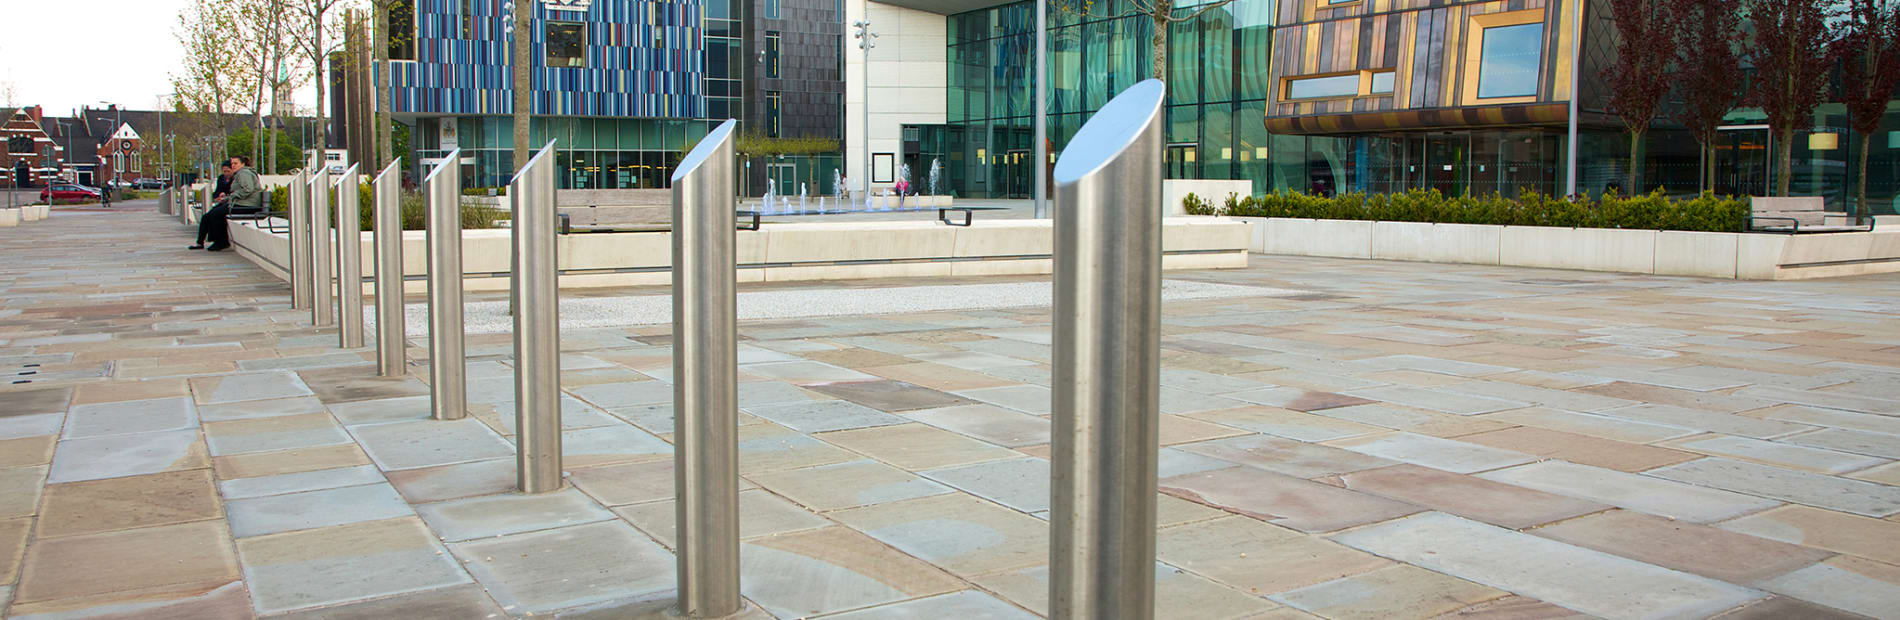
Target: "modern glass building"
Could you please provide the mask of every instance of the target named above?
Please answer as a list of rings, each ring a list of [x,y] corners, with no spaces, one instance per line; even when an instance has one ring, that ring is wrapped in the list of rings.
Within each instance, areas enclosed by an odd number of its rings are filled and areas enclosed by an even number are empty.
[[[1627,135],[1608,109],[1607,86],[1600,75],[1614,55],[1606,0],[1584,0],[1581,39],[1573,42],[1581,0],[1239,0],[1170,26],[1166,73],[1170,88],[1167,166],[1169,178],[1251,179],[1256,193],[1283,190],[1323,193],[1434,188],[1447,193],[1563,193],[1567,183],[1569,101],[1576,93],[1580,131],[1577,189],[1594,194],[1622,186],[1629,167]],[[916,170],[941,160],[951,192],[966,196],[1028,197],[1033,189],[1033,2],[1021,0],[948,15],[947,120],[942,125],[907,125],[904,159]],[[1053,7],[1050,14],[1050,152],[1058,153],[1087,116],[1116,92],[1151,74],[1153,21],[1122,0],[1100,0],[1085,14]],[[1894,213],[1900,191],[1900,107],[1890,107],[1890,121],[1875,136],[1850,135],[1843,106],[1825,103],[1794,144],[1793,194],[1826,196],[1832,209],[1844,209],[1856,177],[1849,157],[1861,139],[1870,139],[1869,200],[1875,213]],[[1716,155],[1718,193],[1763,194],[1770,185],[1769,134],[1759,111],[1743,108],[1732,113]],[[1697,191],[1702,156],[1694,141],[1664,118],[1651,133],[1644,184],[1686,194]],[[1175,10],[1181,16],[1200,10],[1191,0]]]

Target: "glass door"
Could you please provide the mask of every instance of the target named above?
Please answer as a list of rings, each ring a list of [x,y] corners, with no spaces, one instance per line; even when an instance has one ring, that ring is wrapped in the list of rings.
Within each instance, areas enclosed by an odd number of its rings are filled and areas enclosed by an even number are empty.
[[[1197,145],[1193,143],[1168,144],[1166,153],[1167,157],[1167,179],[1190,179],[1199,178],[1198,172],[1199,168],[1197,160]]]
[[[1769,194],[1770,148],[1771,135],[1766,125],[1720,127],[1715,147],[1715,180],[1713,189],[1717,194],[1743,196]]]
[[[1469,136],[1463,135],[1435,136],[1426,138],[1425,151],[1425,187],[1435,189],[1445,196],[1463,195],[1468,188],[1469,174]]]

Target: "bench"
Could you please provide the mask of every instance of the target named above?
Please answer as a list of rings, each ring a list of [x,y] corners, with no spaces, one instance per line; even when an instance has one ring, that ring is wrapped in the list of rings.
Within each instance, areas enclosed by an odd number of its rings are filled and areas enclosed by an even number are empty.
[[[974,211],[1007,210],[1007,207],[967,206],[956,206],[952,207],[941,207],[937,209],[937,217],[940,222],[947,225],[968,227],[972,223]],[[961,224],[951,220],[947,215],[952,212],[961,212],[964,216]]]
[[[1749,228],[1754,231],[1785,232],[1790,234],[1832,232],[1871,231],[1874,225],[1871,221],[1864,225],[1829,224],[1829,220],[1844,221],[1848,216],[1844,213],[1826,212],[1823,197],[1804,197],[1750,197],[1751,213],[1749,217]]]
[[[559,233],[564,235],[573,234],[629,232],[670,232],[672,228],[671,223],[659,224],[642,224],[619,226],[599,226],[573,225],[570,213],[557,213],[560,223]],[[759,230],[761,222],[761,214],[757,211],[739,210],[734,212],[739,220],[738,230]]]

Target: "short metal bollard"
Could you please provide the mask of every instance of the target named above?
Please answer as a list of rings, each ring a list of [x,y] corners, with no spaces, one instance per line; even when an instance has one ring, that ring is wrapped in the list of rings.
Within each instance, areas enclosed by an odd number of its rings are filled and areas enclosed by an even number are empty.
[[[1075,135],[1054,168],[1054,283],[1052,461],[1050,617],[1059,619],[1154,618],[1161,304],[1162,167],[1165,86],[1152,78],[1127,89],[1103,106]]]
[[[672,177],[672,254],[676,495],[677,569],[679,612],[689,618],[725,617],[740,611],[737,415],[736,225],[734,120],[727,120],[707,135],[685,156]]]
[[[352,164],[341,176],[335,186],[337,197],[337,250],[336,262],[338,273],[337,319],[339,326],[339,343],[343,349],[363,347],[364,337],[360,208],[360,177],[357,164]]]
[[[512,227],[513,252],[511,293],[514,311],[515,394],[517,425],[518,489],[525,493],[545,493],[562,489],[561,423],[559,373],[558,280],[556,251],[555,142],[549,141],[512,179],[508,193],[513,204]]]
[[[402,259],[402,218],[400,210],[400,159],[396,159],[380,172],[373,182],[375,293],[378,358],[379,375],[387,377],[403,376],[406,371],[406,329],[403,310],[404,286]]]
[[[161,214],[170,215],[173,207],[171,200],[172,193],[170,189],[164,189],[160,191],[159,202],[161,206]],[[11,201],[11,194],[9,194],[10,199]]]
[[[334,291],[332,241],[331,212],[329,206],[329,170],[325,167],[319,169],[308,182],[310,221],[310,275],[313,286],[312,309],[312,324],[316,327],[330,327],[335,321],[333,295]]]
[[[441,421],[466,418],[466,376],[464,338],[463,278],[461,248],[459,150],[450,152],[424,180],[428,291],[431,397],[433,417]]]
[[[308,224],[310,213],[308,201],[308,172],[300,169],[293,176],[287,188],[289,207],[290,282],[292,290],[292,308],[297,309],[309,309],[311,305],[312,288],[310,280],[310,228]]]

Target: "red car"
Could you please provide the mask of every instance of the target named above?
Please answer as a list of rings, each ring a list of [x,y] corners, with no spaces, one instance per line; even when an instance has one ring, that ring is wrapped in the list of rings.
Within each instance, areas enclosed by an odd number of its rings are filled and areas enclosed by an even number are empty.
[[[98,200],[101,194],[99,190],[84,186],[73,184],[53,184],[42,190],[40,197],[41,201],[62,200],[71,200],[75,201],[90,200]]]

